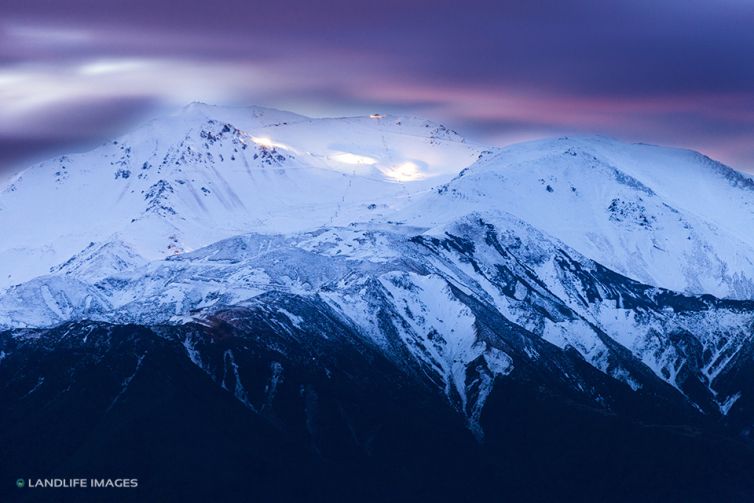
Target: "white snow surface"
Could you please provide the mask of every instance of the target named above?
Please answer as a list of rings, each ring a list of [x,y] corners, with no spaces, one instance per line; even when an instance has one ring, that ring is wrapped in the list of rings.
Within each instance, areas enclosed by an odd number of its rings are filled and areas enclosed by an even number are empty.
[[[241,108],[217,107],[195,103],[168,117],[157,119],[88,153],[64,156],[35,165],[0,186],[0,289],[52,272],[86,247],[118,244],[110,268],[102,264],[86,266],[91,271],[118,270],[132,261],[153,260],[190,251],[231,236],[252,232],[285,234],[363,222],[397,221],[427,228],[447,223],[470,212],[496,210],[510,213],[568,244],[583,254],[637,281],[682,292],[748,299],[754,296],[754,179],[694,152],[639,144],[626,144],[602,137],[568,138],[522,143],[501,149],[472,144],[442,125],[410,117],[312,119],[292,113],[258,107]]]
[[[258,107],[226,108],[194,103],[173,116],[155,120],[88,153],[63,156],[35,165],[0,186],[0,289],[46,273],[93,243],[123,242],[132,255],[152,260],[195,249],[230,236],[254,231],[288,233],[372,218],[383,219],[435,184],[445,182],[476,159],[483,147],[469,143],[440,124],[408,117],[312,119],[291,113]],[[369,164],[358,161],[361,157],[370,159]]]
[[[497,210],[512,214],[566,243],[584,255],[620,273],[644,283],[682,292],[743,299],[754,299],[754,179],[695,152],[640,144],[627,144],[603,137],[563,138],[517,144],[483,156],[481,160],[445,186],[402,211],[397,219],[406,219],[417,225],[434,226],[473,211]]]

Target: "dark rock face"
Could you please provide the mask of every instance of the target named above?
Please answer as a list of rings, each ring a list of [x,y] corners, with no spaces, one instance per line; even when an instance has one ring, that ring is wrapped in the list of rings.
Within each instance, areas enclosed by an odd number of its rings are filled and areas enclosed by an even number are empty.
[[[754,449],[725,424],[698,412],[674,389],[647,371],[638,392],[590,366],[575,350],[561,350],[469,299],[478,321],[480,337],[499,346],[514,359],[511,374],[497,378],[478,419],[483,436],[475,435],[467,414],[438,389],[431,372],[392,345],[380,346],[359,334],[324,303],[289,295],[267,295],[255,306],[224,310],[200,324],[153,327],[74,323],[47,330],[16,330],[0,334],[0,401],[0,449],[4,459],[2,496],[21,501],[103,501],[204,501],[454,501],[478,499],[512,501],[741,501],[754,490]],[[10,483],[18,477],[139,477],[139,488],[126,490],[18,490]],[[741,357],[728,380],[751,380],[751,355]],[[485,371],[481,363],[468,368],[469,379],[479,378]],[[746,405],[730,421],[739,427]],[[298,317],[275,315],[270,305]],[[533,348],[540,358],[521,357]]]

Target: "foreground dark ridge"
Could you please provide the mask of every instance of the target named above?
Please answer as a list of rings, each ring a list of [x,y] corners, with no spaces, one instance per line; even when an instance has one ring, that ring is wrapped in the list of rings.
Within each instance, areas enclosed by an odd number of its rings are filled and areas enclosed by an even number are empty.
[[[119,500],[257,500],[261,501],[406,500],[447,501],[487,497],[506,500],[651,501],[742,501],[753,489],[754,449],[723,426],[696,412],[659,380],[651,390],[637,393],[585,363],[574,351],[563,351],[519,329],[500,325],[493,333],[514,357],[526,340],[544,357],[514,368],[508,376],[498,378],[479,419],[485,437],[475,438],[465,415],[449,402],[420,367],[403,365],[337,319],[325,305],[282,297],[265,299],[286,306],[307,323],[302,331],[260,308],[231,309],[200,325],[146,327],[85,323],[67,324],[54,329],[6,332],[0,335],[3,351],[8,354],[0,366],[0,399],[5,404],[0,420],[0,450],[14,473],[3,476],[54,476],[139,477],[140,489],[111,493]],[[101,493],[49,491],[49,501],[101,501]],[[604,397],[604,406],[587,398],[577,388],[591,389]],[[39,496],[40,492],[13,492],[6,484],[4,497]]]

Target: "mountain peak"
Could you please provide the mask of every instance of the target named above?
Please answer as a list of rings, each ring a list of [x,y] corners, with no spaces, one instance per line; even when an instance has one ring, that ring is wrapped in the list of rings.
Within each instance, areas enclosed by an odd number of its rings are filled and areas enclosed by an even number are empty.
[[[0,244],[0,287],[29,279],[68,260],[92,242],[102,242],[115,232],[134,245],[135,252],[148,259],[159,258],[245,232],[293,232],[386,217],[388,213],[405,206],[433,184],[445,182],[459,170],[473,162],[481,148],[460,141],[449,132],[442,134],[423,123],[398,124],[367,119],[312,119],[293,113],[262,107],[224,107],[195,102],[168,116],[159,118],[88,153],[54,158],[20,174],[0,195],[0,223],[12,237]]]
[[[89,153],[55,158],[23,173],[0,193],[0,223],[9,231],[0,250],[0,287],[41,275],[83,250],[91,242],[103,242],[114,232],[133,245],[135,253],[150,260],[201,247],[244,232],[291,233],[354,223],[400,222],[419,227],[434,227],[476,211],[496,211],[517,216],[586,255],[635,280],[680,291],[747,298],[754,295],[754,237],[741,229],[754,228],[753,181],[698,153],[678,149],[625,143],[603,136],[560,137],[495,148],[468,143],[451,129],[428,120],[393,116],[317,119],[263,107],[218,107],[196,102],[170,116],[158,119]]]

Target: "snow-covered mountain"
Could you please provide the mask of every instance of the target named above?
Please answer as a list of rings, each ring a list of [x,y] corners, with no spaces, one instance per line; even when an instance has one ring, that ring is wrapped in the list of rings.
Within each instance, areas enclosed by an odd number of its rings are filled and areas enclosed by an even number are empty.
[[[292,232],[340,224],[371,217],[389,219],[390,212],[409,203],[417,194],[449,178],[476,159],[481,149],[443,126],[419,119],[388,116],[377,118],[312,119],[286,112],[255,107],[238,109],[192,104],[173,116],[158,119],[89,153],[58,157],[25,170],[0,188],[0,228],[4,234],[0,249],[0,287],[16,284],[48,272],[91,244],[125,241],[136,253],[151,260],[204,246],[223,238],[250,231]]]
[[[511,213],[613,270],[644,283],[683,292],[744,299],[754,299],[754,183],[753,179],[695,152],[638,144],[626,144],[600,137],[588,138],[563,138],[525,143],[485,154],[482,159],[436,192],[402,213],[415,225],[432,226],[481,208]]]
[[[650,373],[689,395],[690,402],[713,413],[727,412],[729,396],[718,396],[714,380],[754,338],[754,301],[737,301],[684,295],[632,281],[602,266],[511,215],[493,212],[470,214],[451,223],[424,231],[396,224],[377,229],[368,224],[329,228],[290,236],[249,234],[221,241],[199,250],[139,265],[129,249],[115,245],[85,251],[49,275],[9,288],[0,299],[0,324],[9,327],[41,327],[85,319],[121,324],[183,323],[202,320],[227,307],[255,305],[271,291],[327,303],[336,314],[380,347],[407,350],[414,364],[427,365],[450,397],[460,397],[459,407],[468,408],[466,374],[481,356],[487,360],[491,384],[495,375],[505,373],[513,363],[510,356],[481,338],[476,305],[562,349],[572,348],[594,367],[637,390]],[[127,261],[119,257],[131,257],[134,266],[102,278],[101,269],[81,266],[120,266]],[[300,324],[298,317],[290,314],[289,323]]]
[[[61,157],[30,168],[7,183],[0,193],[0,329],[0,374],[29,388],[21,398],[9,386],[7,399],[23,401],[36,392],[59,397],[92,378],[81,371],[100,364],[76,359],[65,376],[42,367],[32,379],[22,370],[39,354],[97,354],[96,362],[109,361],[115,347],[127,347],[129,365],[111,362],[103,372],[121,383],[101,399],[106,416],[157,351],[186,379],[198,379],[232,397],[248,413],[277,430],[301,434],[321,455],[320,431],[342,432],[355,450],[372,456],[371,441],[381,435],[364,425],[389,412],[349,413],[346,406],[368,388],[385,407],[405,408],[420,425],[427,410],[452,432],[456,420],[478,444],[515,443],[505,432],[507,392],[557,400],[552,412],[587,416],[598,425],[609,415],[632,424],[689,425],[718,435],[718,428],[749,443],[754,422],[754,233],[754,180],[695,152],[619,142],[601,137],[555,139],[497,148],[470,143],[444,126],[420,119],[387,116],[317,119],[261,108],[220,108],[194,103],[174,116],[158,119],[89,153]],[[319,430],[314,409],[321,393],[334,398]],[[397,406],[390,397],[411,397]]]
[[[50,271],[89,246],[121,241],[149,261],[192,250],[231,236],[251,232],[288,233],[360,222],[398,221],[427,229],[474,211],[494,209],[513,214],[599,262],[640,282],[678,291],[743,299],[754,298],[754,215],[754,179],[694,152],[643,145],[630,145],[599,137],[532,142],[499,149],[472,144],[444,126],[419,119],[388,116],[318,119],[258,107],[237,109],[191,104],[174,116],[158,119],[91,152],[59,157],[26,170],[0,188],[0,226],[5,234],[0,249],[0,287],[17,284]]]

